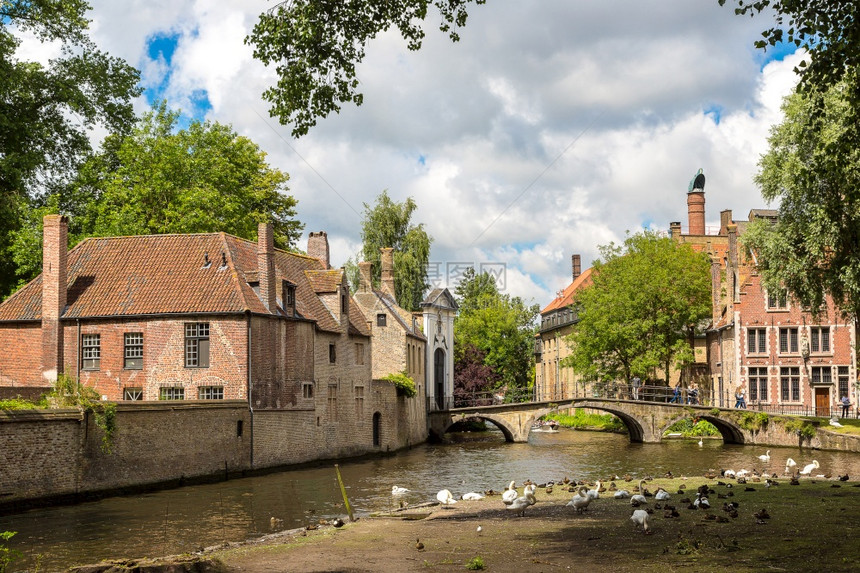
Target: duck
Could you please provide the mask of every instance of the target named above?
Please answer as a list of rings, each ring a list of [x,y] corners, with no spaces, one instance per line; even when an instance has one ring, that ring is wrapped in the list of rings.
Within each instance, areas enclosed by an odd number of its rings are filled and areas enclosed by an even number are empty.
[[[655,494],[655,499],[661,501],[665,501],[669,499],[670,499],[670,494],[663,488],[661,487],[660,486]]]
[[[273,517],[270,518],[270,527],[272,530],[276,530],[282,528],[284,524],[284,520],[273,516]]]
[[[791,458],[787,458],[786,462],[785,463],[785,473],[787,474],[792,473],[795,469],[797,465],[797,463]]]
[[[475,501],[483,499],[486,495],[476,492],[469,492],[462,495],[461,499],[468,501]]]
[[[696,493],[697,497],[693,502],[694,506],[699,509],[710,509],[710,504],[708,498],[700,493]]]
[[[642,527],[644,533],[649,535],[649,515],[647,511],[639,509],[633,511],[633,513],[630,519],[631,519],[636,527]]]
[[[503,492],[502,497],[502,501],[507,505],[513,502],[517,498],[518,494],[515,488],[515,481],[511,481],[507,489]]]
[[[599,494],[601,486],[600,480],[596,481],[595,488],[587,491],[587,495],[593,500],[599,498]]]
[[[567,504],[567,505],[575,508],[578,514],[584,512],[592,500],[588,495],[588,491],[583,485],[579,490]]]
[[[769,463],[770,461],[770,450],[767,450],[765,454],[758,456],[759,459],[764,463]]]
[[[457,500],[453,498],[452,493],[447,489],[443,489],[438,492],[436,496],[437,500],[444,506],[445,505],[456,504]]]
[[[421,542],[419,537],[416,541],[415,548],[419,551],[423,551],[425,547],[423,543]]]
[[[410,492],[410,490],[404,487],[396,486],[398,485],[394,485],[393,484],[391,493],[395,496],[399,495],[403,495],[409,492]]]
[[[806,476],[810,475],[812,471],[819,468],[819,464],[817,460],[813,460],[813,462],[805,466],[799,473],[802,475]]]
[[[526,508],[536,503],[536,499],[532,493],[528,492],[523,496],[517,497],[511,504],[507,506],[507,510],[515,511],[520,517],[523,517]]]

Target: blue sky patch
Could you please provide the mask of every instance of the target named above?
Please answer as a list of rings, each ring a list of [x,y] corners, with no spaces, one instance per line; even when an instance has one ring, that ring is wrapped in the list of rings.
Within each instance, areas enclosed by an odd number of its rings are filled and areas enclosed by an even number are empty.
[[[760,64],[760,70],[763,70],[766,65],[773,61],[781,61],[787,56],[795,53],[797,48],[793,43],[781,42],[773,46],[767,46],[766,50],[756,49],[755,52],[756,61]]]
[[[172,60],[181,37],[179,33],[158,32],[147,39],[146,53],[152,61],[163,61],[167,67],[166,73],[160,79],[159,83],[145,86],[144,94],[149,104],[153,105],[159,100],[166,99],[166,93],[173,73]],[[190,109],[182,109],[177,125],[178,129],[186,129],[195,120],[203,121],[208,113],[212,110],[212,105],[206,90],[196,89],[188,96]],[[175,107],[175,103],[170,107]],[[196,34],[195,30],[192,34]]]
[[[167,65],[170,66],[180,37],[180,33],[158,33],[148,38],[147,52],[150,59],[155,60],[163,58]]]
[[[716,104],[712,104],[705,108],[703,112],[704,114],[712,119],[716,125],[719,125],[723,108],[723,106]]]
[[[426,166],[426,157],[422,154],[421,153],[418,157],[418,163],[423,166]]]

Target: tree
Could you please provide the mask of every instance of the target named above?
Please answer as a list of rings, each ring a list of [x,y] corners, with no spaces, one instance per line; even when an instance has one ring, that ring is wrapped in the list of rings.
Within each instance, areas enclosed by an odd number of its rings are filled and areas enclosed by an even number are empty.
[[[844,81],[823,92],[805,92],[792,94],[785,99],[782,108],[785,117],[782,123],[772,128],[767,153],[761,157],[756,182],[767,202],[780,201],[776,224],[759,223],[751,225],[743,236],[743,243],[754,252],[766,286],[770,289],[785,288],[806,308],[817,314],[824,304],[826,295],[830,295],[842,313],[860,325],[860,182],[860,109],[854,104],[860,95],[857,71],[852,69]]]
[[[411,197],[402,203],[393,202],[385,190],[379,195],[373,208],[365,202],[361,233],[364,261],[372,262],[373,282],[378,285],[381,277],[380,248],[388,247],[393,248],[394,279],[398,305],[408,310],[418,310],[426,290],[429,286],[427,280],[431,238],[424,229],[423,224],[413,225],[411,219],[417,205]]]
[[[270,114],[279,118],[281,124],[293,124],[293,137],[305,135],[318,119],[340,110],[340,104],[351,102],[360,106],[364,96],[356,90],[360,84],[356,74],[356,66],[362,62],[368,42],[382,32],[396,26],[412,51],[420,49],[425,33],[421,26],[428,16],[428,8],[435,7],[441,19],[440,28],[454,41],[459,40],[458,29],[465,25],[467,18],[466,6],[471,3],[483,4],[485,0],[293,0],[282,2],[263,14],[244,43],[254,45],[254,56],[266,65],[276,64],[277,84],[264,92],[263,97],[272,104]]]
[[[500,293],[493,277],[487,273],[477,274],[473,268],[468,268],[454,291],[460,308],[454,324],[455,348],[455,372],[461,371],[460,383],[470,382],[472,392],[481,386],[474,379],[476,375],[486,376],[485,384],[482,389],[487,391],[506,386],[509,391],[526,390],[533,381],[533,349],[535,329],[535,320],[540,310],[538,305],[528,305],[520,298]],[[463,375],[477,358],[482,356],[482,363],[489,371],[472,368],[470,376]],[[455,393],[457,380],[455,375]]]
[[[455,404],[466,403],[469,397],[475,394],[490,391],[497,386],[500,378],[491,366],[486,365],[486,353],[473,345],[469,344],[459,352],[459,359],[455,360],[454,371],[454,391]],[[492,398],[488,403],[492,404]]]
[[[296,199],[286,194],[288,175],[268,165],[263,151],[252,141],[235,133],[231,127],[216,123],[192,121],[187,129],[175,130],[179,112],[169,111],[163,102],[144,116],[130,135],[113,134],[106,138],[102,152],[89,160],[69,187],[49,197],[44,204],[32,210],[27,226],[16,235],[14,253],[24,279],[31,278],[41,266],[41,217],[48,212],[71,214],[70,239],[73,244],[87,236],[133,235],[224,231],[251,240],[256,239],[258,222],[273,222],[275,246],[287,249],[295,247],[303,226],[295,218]]]
[[[592,284],[578,291],[573,300],[579,319],[567,340],[572,350],[563,365],[573,367],[584,376],[596,380],[629,380],[635,375],[645,378],[654,376],[656,370],[661,369],[668,374],[673,363],[680,367],[693,361],[692,349],[688,339],[694,327],[711,313],[710,263],[706,254],[696,252],[689,246],[649,231],[627,236],[622,245],[611,244],[600,247],[602,259],[594,262],[592,273]]]
[[[81,163],[92,151],[87,131],[97,126],[119,133],[128,132],[135,119],[130,101],[140,93],[138,71],[121,59],[111,57],[97,49],[87,35],[88,21],[85,16],[89,6],[84,0],[0,0],[0,296],[9,292],[15,283],[15,265],[9,251],[14,236],[21,228],[31,201],[42,198],[65,184],[76,172]],[[21,33],[30,33],[41,42],[59,42],[62,54],[45,65],[20,59],[18,51]]]

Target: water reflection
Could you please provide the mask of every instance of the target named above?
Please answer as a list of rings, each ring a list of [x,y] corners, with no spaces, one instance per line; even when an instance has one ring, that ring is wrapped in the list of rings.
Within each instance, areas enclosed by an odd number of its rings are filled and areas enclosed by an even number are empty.
[[[816,458],[821,465],[820,473],[860,475],[860,455],[789,448],[725,445],[719,440],[706,440],[701,448],[696,441],[671,440],[661,444],[631,444],[624,435],[563,431],[556,433],[533,433],[528,444],[506,444],[499,432],[456,435],[450,444],[425,444],[393,456],[339,464],[350,501],[358,515],[395,507],[400,499],[413,503],[434,500],[436,492],[445,487],[458,496],[470,491],[502,490],[510,480],[543,482],[565,478],[594,479],[611,475],[660,476],[671,470],[676,475],[700,475],[710,468],[750,469],[763,467],[757,456],[771,449],[770,470],[782,473],[786,457],[793,457],[801,467]],[[317,520],[346,514],[333,466],[318,467],[134,496],[112,498],[73,506],[44,509],[0,517],[0,530],[18,531],[11,544],[27,556],[26,561],[16,562],[12,569],[34,568],[38,558],[41,571],[60,571],[72,564],[93,562],[99,559],[180,553],[226,541],[240,540],[271,532],[271,517],[283,520],[282,529],[301,527]],[[412,490],[402,498],[392,499],[390,492],[394,484]]]

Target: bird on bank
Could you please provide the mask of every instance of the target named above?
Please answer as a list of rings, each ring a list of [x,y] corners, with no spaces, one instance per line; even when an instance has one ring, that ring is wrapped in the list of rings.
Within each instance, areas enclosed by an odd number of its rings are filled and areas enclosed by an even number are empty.
[[[526,508],[536,503],[536,499],[531,492],[527,492],[524,496],[517,497],[511,504],[507,506],[507,510],[515,511],[520,517],[523,517]]]
[[[575,508],[578,514],[584,512],[592,500],[588,495],[588,491],[586,487],[582,486],[567,505]]]
[[[454,499],[452,493],[447,489],[443,489],[438,492],[436,497],[439,502],[444,506],[445,505],[455,504],[458,500]]]
[[[699,447],[703,447],[703,440],[700,436],[700,440],[698,442]]]
[[[601,486],[601,482],[598,480],[595,485],[594,489],[592,489],[587,491],[587,495],[593,500],[599,498],[599,494]]]
[[[469,492],[462,495],[461,499],[468,501],[475,501],[483,499],[485,495],[480,493],[474,492]]]
[[[503,492],[502,496],[502,500],[505,504],[509,504],[513,502],[518,496],[517,492],[515,488],[515,482],[511,481],[507,489]]]
[[[423,543],[419,541],[421,540],[420,539],[421,538],[417,539],[416,540],[415,548],[419,551],[423,551],[425,547]]]
[[[797,465],[797,463],[791,458],[787,458],[785,465],[786,465],[785,469],[785,473],[787,474],[792,473],[795,469]]]
[[[813,460],[813,462],[805,466],[799,473],[802,475],[806,476],[810,475],[812,471],[819,468],[820,466],[817,460]]]
[[[661,487],[660,486],[655,494],[655,499],[661,501],[665,501],[670,499],[670,494],[663,488]]]
[[[630,498],[631,494],[627,490],[623,489],[621,490],[617,490],[612,496],[616,499],[626,499]]]
[[[639,509],[633,511],[633,513],[630,519],[631,519],[636,527],[642,527],[644,533],[649,535],[649,515],[647,511]]]
[[[647,499],[644,494],[645,490],[644,484],[644,480],[640,480],[638,488],[639,491],[640,492],[630,497],[630,502],[634,507],[638,507],[639,505],[647,503]]]

